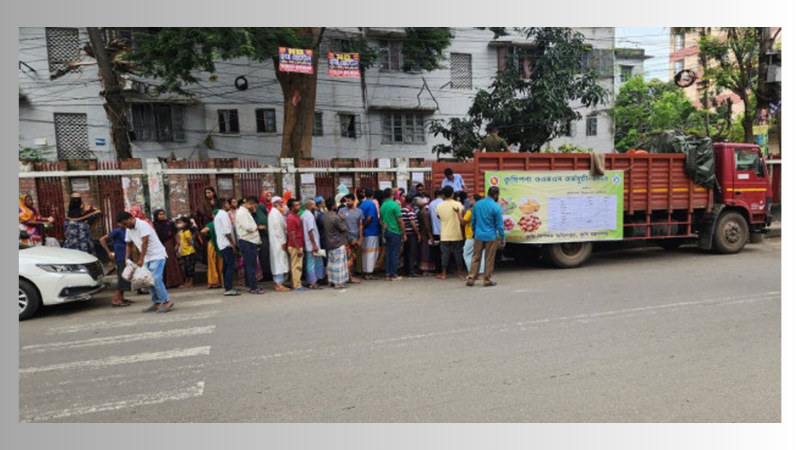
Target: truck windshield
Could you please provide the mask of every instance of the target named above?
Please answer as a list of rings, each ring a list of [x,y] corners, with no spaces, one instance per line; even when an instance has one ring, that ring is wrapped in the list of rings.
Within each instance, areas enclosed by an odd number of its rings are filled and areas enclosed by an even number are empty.
[[[755,172],[756,176],[760,177],[764,177],[764,171],[760,159],[760,153],[747,149],[738,149],[735,151],[736,163],[736,171],[746,171]]]

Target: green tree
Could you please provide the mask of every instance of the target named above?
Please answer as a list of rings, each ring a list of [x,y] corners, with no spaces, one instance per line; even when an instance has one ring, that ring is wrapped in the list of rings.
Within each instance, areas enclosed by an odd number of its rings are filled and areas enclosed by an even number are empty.
[[[199,83],[198,72],[214,73],[216,69],[215,61],[247,57],[259,62],[272,61],[284,98],[284,118],[281,157],[311,157],[312,130],[316,99],[317,67],[320,46],[326,31],[325,27],[307,28],[163,28],[158,33],[142,36],[130,58],[138,67],[138,72],[142,75],[161,79],[161,90],[190,95],[185,86]],[[402,42],[401,50],[406,70],[412,69],[428,71],[438,68],[445,49],[449,46],[454,34],[450,28],[405,28],[408,39]],[[313,75],[279,72],[278,50],[281,46],[314,50],[314,71]],[[352,47],[346,50],[361,52],[362,81],[364,71],[377,61],[377,51],[368,44],[365,29],[361,28],[361,37],[349,40]]]
[[[756,27],[724,27],[720,29],[725,33],[724,38],[718,38],[711,35],[703,36],[700,41],[700,49],[709,60],[710,64],[704,76],[720,92],[726,90],[738,95],[742,100],[744,108],[743,126],[744,130],[744,142],[753,143],[754,106],[751,96],[755,89],[757,82],[761,41],[761,29]]]
[[[429,128],[434,135],[441,135],[449,140],[450,144],[438,144],[432,149],[437,155],[451,154],[458,158],[468,158],[472,156],[480,137],[480,131],[483,125],[496,125],[508,143],[520,146],[521,151],[539,152],[546,143],[559,136],[568,135],[570,122],[581,119],[581,115],[574,107],[576,103],[586,107],[593,107],[606,100],[608,92],[599,85],[599,73],[584,63],[589,48],[581,34],[569,28],[557,27],[529,27],[510,30],[503,28],[490,28],[495,34],[495,38],[511,33],[521,34],[528,41],[525,46],[512,48],[504,71],[499,72],[488,89],[479,90],[465,118],[455,118],[446,122],[434,121]]]
[[[682,89],[670,82],[666,82],[656,79],[646,82],[642,76],[638,75],[633,77],[621,87],[614,106],[615,128],[615,148],[621,152],[633,148],[637,148],[647,141],[651,135],[673,129],[686,132],[695,130],[702,127],[702,115],[687,97]]]

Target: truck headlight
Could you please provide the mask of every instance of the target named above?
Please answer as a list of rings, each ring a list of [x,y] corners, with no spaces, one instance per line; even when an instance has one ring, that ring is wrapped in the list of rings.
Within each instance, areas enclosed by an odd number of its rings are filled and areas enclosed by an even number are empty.
[[[49,272],[58,273],[88,273],[88,269],[84,265],[76,264],[40,264],[36,265],[41,269]]]

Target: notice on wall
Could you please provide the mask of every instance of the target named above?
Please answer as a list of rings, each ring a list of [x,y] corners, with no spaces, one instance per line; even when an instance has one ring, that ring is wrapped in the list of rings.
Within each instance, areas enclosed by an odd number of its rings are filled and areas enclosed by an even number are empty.
[[[421,172],[412,172],[412,182],[417,183],[424,183],[424,176],[425,174]]]
[[[340,184],[342,184],[348,188],[352,188],[353,186],[353,177],[351,176],[340,176]]]
[[[71,181],[72,192],[86,192],[90,191],[90,182],[89,178],[72,178]]]
[[[302,184],[300,190],[300,199],[314,199],[316,196],[316,186],[312,184],[311,185],[307,184]]]
[[[360,78],[360,70],[359,65],[360,57],[358,53],[348,53],[328,52],[328,75],[332,77],[357,78]]]
[[[284,72],[290,72],[308,74],[314,74],[313,59],[313,50],[299,49],[283,47],[279,47],[279,71]]]
[[[222,191],[233,191],[233,178],[222,177],[218,177],[217,180],[217,185],[219,190]]]
[[[300,176],[301,180],[301,184],[315,184],[315,174],[313,173],[302,173]]]
[[[623,207],[624,171],[606,171],[605,175],[593,178],[588,171],[528,171],[524,172],[489,172],[485,174],[487,187],[496,186],[500,188],[499,204],[503,213],[504,228],[508,242],[523,243],[546,243],[619,240],[623,239]]]
[[[384,190],[388,188],[392,188],[392,182],[390,181],[379,181],[379,189]]]
[[[387,168],[385,169],[391,168],[391,160],[387,158],[383,158],[378,160],[378,168]]]

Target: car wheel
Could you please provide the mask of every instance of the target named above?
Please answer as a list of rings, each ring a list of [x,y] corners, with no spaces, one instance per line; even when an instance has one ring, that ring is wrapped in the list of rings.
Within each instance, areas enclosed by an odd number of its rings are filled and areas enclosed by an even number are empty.
[[[25,320],[33,316],[37,312],[41,305],[41,300],[38,292],[34,285],[27,281],[20,279],[19,282],[19,320]]]

